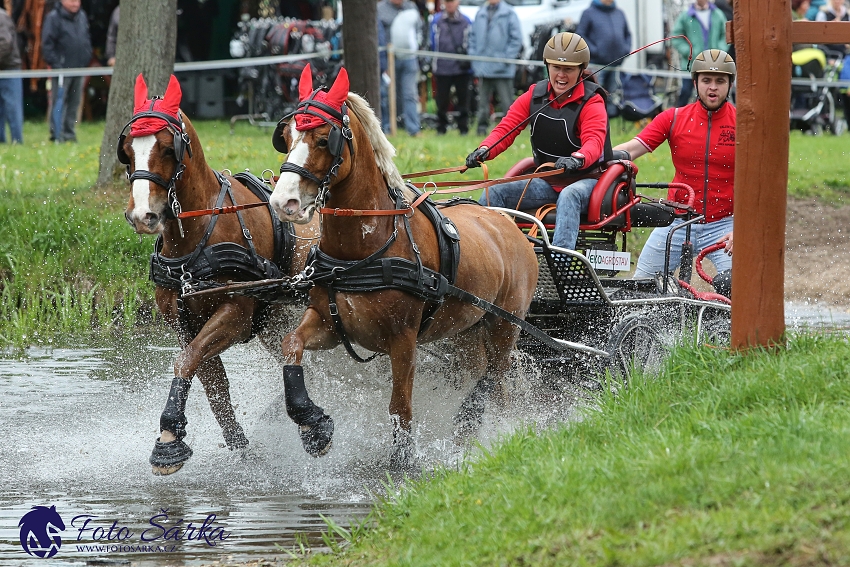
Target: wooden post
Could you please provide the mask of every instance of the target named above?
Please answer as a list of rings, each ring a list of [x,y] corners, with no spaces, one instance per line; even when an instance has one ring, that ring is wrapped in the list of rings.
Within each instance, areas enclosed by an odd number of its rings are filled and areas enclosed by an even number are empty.
[[[739,0],[734,3],[733,31],[737,62],[737,109],[735,183],[735,242],[732,281],[734,297],[731,346],[737,349],[783,343],[784,327],[784,254],[789,145],[789,118],[791,89],[791,21],[789,0]]]

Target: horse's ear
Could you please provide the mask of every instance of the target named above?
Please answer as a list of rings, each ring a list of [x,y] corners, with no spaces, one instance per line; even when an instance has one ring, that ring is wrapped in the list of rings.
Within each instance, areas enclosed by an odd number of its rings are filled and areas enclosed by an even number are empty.
[[[335,106],[341,106],[342,103],[345,102],[348,96],[350,85],[347,72],[343,66],[339,72],[333,84],[328,93],[328,102]]]
[[[148,100],[148,90],[142,74],[140,73],[137,77],[135,85],[134,94],[134,108],[137,109],[142,105]]]
[[[313,90],[312,73],[310,64],[308,63],[303,70],[299,82],[299,100],[301,101],[306,100]]]
[[[163,110],[171,114],[176,115],[179,109],[182,97],[182,90],[176,77],[172,74],[163,97]]]

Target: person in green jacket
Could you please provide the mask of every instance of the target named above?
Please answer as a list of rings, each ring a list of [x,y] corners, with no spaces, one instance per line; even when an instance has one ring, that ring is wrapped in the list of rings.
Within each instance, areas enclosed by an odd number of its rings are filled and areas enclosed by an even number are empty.
[[[719,49],[727,52],[729,47],[726,41],[725,23],[727,19],[721,10],[708,0],[695,0],[689,8],[680,14],[672,31],[671,36],[683,35],[688,38],[693,47],[692,52],[687,40],[680,38],[672,39],[673,47],[679,52],[682,63],[687,62],[690,57],[709,49]],[[689,103],[693,92],[693,81],[683,81],[681,89],[676,106],[684,106]]]

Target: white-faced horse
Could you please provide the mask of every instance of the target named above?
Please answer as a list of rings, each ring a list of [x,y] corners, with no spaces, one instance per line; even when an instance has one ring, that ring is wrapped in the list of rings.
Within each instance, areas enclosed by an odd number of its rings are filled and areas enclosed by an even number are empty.
[[[511,219],[476,204],[462,204],[437,210],[430,202],[414,203],[417,197],[404,183],[392,160],[396,152],[383,134],[376,116],[366,101],[349,90],[348,78],[344,68],[329,91],[313,90],[309,67],[301,77],[299,106],[293,115],[281,121],[273,139],[276,148],[289,153],[270,201],[281,220],[308,224],[316,213],[322,216],[320,241],[304,272],[317,284],[310,294],[310,304],[296,330],[283,339],[285,393],[290,417],[299,425],[305,450],[318,456],[330,448],[334,422],[307,396],[301,364],[303,350],[331,349],[342,343],[352,353],[351,343],[391,357],[392,389],[389,411],[395,423],[396,458],[408,459],[416,344],[457,336],[470,346],[463,358],[481,379],[458,413],[462,421],[480,422],[483,398],[495,387],[499,389],[520,329],[505,320],[470,303],[479,299],[522,319],[526,314],[536,287],[538,267],[531,245]]]
[[[220,214],[210,209],[268,201],[268,191],[260,180],[246,174],[224,175],[213,170],[207,163],[198,136],[189,119],[179,109],[181,89],[173,75],[164,96],[149,99],[142,75],[136,80],[134,114],[124,129],[118,143],[119,160],[127,165],[132,191],[124,216],[138,234],[159,234],[151,263],[151,277],[156,284],[155,303],[167,322],[176,332],[182,349],[174,362],[174,378],[160,422],[160,434],[150,459],[155,474],[169,474],[180,469],[193,452],[183,440],[187,423],[185,405],[193,375],[199,377],[229,449],[247,447],[248,441],[233,411],[226,372],[219,355],[230,347],[257,334],[264,345],[280,358],[280,339],[291,323],[287,305],[266,303],[249,297],[232,297],[222,294],[199,298],[183,298],[184,293],[217,285],[213,282],[256,280],[298,273],[303,267],[311,239],[317,236],[317,224],[296,227],[279,222],[266,203],[231,214]],[[180,212],[198,214],[181,220]]]

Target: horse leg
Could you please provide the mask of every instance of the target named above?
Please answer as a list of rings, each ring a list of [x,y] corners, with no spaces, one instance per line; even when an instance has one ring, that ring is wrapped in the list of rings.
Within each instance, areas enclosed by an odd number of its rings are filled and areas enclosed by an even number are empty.
[[[334,429],[334,423],[331,417],[324,413],[323,409],[315,404],[310,398],[305,385],[303,368],[300,364],[305,347],[314,350],[331,348],[339,342],[334,333],[326,329],[321,318],[315,309],[308,308],[297,328],[285,336],[281,344],[281,348],[284,359],[288,362],[283,368],[284,390],[287,413],[298,426],[303,448],[314,457],[324,456],[331,448]]]
[[[224,366],[219,355],[202,363],[197,370],[197,375],[204,388],[213,413],[221,428],[226,443],[229,449],[240,449],[248,446],[249,442],[241,426],[238,422],[230,399],[229,383]]]
[[[192,455],[192,450],[183,440],[186,434],[187,419],[185,415],[185,407],[191,381],[175,375],[172,382],[165,408],[160,416],[160,436],[157,440],[149,461],[155,475],[167,475],[178,471]]]
[[[415,330],[395,338],[390,346],[390,354],[392,373],[392,390],[389,411],[393,424],[394,447],[390,460],[391,469],[406,469],[410,467],[414,457],[414,446],[411,434],[412,422],[412,395],[415,367],[416,337]]]
[[[503,405],[507,405],[508,395],[503,377],[510,367],[510,354],[519,332],[519,330],[505,320],[490,322],[485,320],[479,323],[481,341],[476,346],[481,356],[486,357],[486,370],[462,403],[458,413],[454,416],[456,442],[461,443],[475,433],[480,427],[487,402],[494,397]]]
[[[185,409],[192,378],[204,361],[216,357],[250,332],[250,317],[242,307],[234,303],[221,306],[205,324],[199,333],[187,344],[181,339],[185,346],[175,359],[174,368],[174,377],[164,411],[160,418],[160,436],[157,440],[149,461],[154,475],[167,475],[178,471],[192,455],[192,450],[183,440],[186,434],[187,419],[185,415]],[[178,337],[182,333],[178,328]]]

